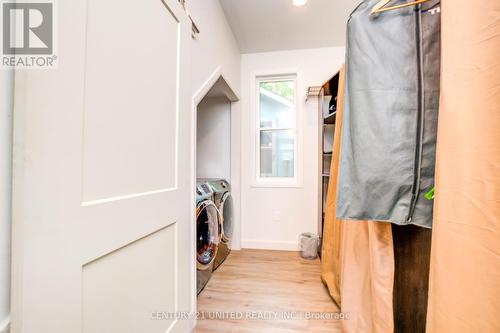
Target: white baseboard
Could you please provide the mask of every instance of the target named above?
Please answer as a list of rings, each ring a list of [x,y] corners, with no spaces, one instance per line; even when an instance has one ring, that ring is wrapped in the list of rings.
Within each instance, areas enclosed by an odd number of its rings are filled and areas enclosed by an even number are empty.
[[[9,333],[10,331],[10,317],[8,317],[6,318],[0,322],[0,333]]]
[[[298,243],[296,242],[279,241],[265,240],[242,240],[242,248],[253,249],[275,250],[290,251],[298,251]]]

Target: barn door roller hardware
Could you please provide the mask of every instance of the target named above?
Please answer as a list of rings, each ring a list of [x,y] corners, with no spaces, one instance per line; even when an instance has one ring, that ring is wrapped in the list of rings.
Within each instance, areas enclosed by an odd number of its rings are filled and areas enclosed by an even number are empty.
[[[186,8],[186,0],[177,0],[180,2],[189,18],[191,22],[192,32],[192,37],[194,38],[196,34],[199,34],[200,32],[200,31],[193,19],[189,13]]]
[[[200,33],[200,31],[196,24],[195,23],[192,17],[188,14],[189,17],[191,21],[192,29],[192,36],[195,37],[195,35]]]

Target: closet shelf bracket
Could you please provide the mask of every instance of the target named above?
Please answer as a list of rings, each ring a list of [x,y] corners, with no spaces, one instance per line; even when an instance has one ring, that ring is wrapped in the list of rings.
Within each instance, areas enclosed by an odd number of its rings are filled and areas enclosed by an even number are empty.
[[[307,88],[306,97],[306,101],[308,101],[309,97],[319,97],[322,87],[323,86],[311,86]]]

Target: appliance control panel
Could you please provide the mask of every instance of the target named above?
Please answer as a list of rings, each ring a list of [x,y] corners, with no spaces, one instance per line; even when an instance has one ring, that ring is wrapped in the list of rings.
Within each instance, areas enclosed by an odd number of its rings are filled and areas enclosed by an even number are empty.
[[[211,188],[208,184],[204,183],[197,185],[196,193],[199,195],[209,195],[213,194],[213,192]]]

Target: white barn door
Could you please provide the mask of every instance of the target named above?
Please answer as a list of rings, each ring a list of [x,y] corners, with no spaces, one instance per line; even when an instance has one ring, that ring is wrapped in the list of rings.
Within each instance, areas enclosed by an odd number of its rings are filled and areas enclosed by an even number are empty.
[[[189,20],[181,5],[175,0],[57,0],[58,68],[53,70],[18,71],[16,75],[14,123],[14,163],[12,333],[140,333],[188,332],[189,321],[157,317],[156,312],[169,313],[189,311],[193,307],[191,241],[191,130],[189,84],[189,47],[191,28]]]

